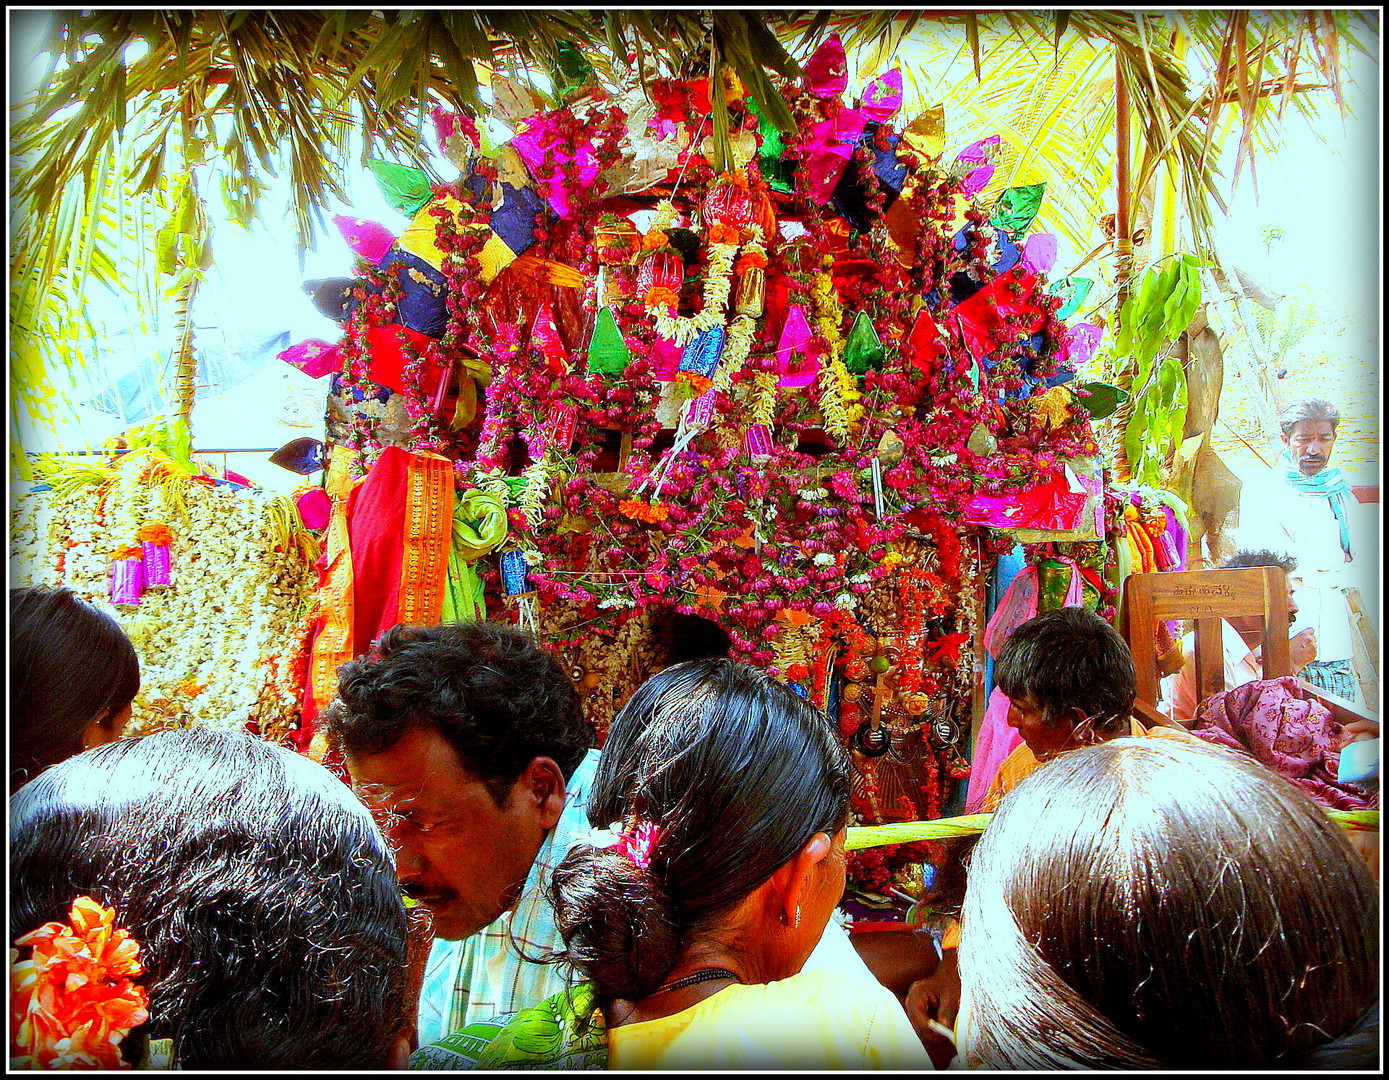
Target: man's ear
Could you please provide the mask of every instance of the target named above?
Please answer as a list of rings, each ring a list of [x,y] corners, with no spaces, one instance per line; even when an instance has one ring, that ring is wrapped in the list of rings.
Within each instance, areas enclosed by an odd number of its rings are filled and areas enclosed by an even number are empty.
[[[540,826],[547,831],[554,828],[558,822],[565,803],[566,791],[566,780],[560,767],[551,757],[539,756],[531,760],[518,778],[514,791],[515,796],[529,800],[534,805]]]
[[[775,910],[786,925],[795,927],[799,924],[801,902],[810,884],[814,870],[831,853],[832,841],[828,833],[816,832],[791,859],[773,874],[772,881],[776,888]]]

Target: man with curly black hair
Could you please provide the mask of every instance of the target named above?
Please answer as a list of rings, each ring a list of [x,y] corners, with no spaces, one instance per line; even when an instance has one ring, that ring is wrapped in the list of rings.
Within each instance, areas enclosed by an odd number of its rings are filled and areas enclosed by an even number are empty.
[[[584,803],[598,757],[593,730],[584,717],[577,692],[558,662],[528,636],[509,627],[483,623],[457,623],[439,626],[396,626],[382,635],[376,653],[341,666],[338,698],[325,713],[331,740],[343,752],[355,791],[373,811],[394,848],[403,891],[431,912],[436,940],[427,965],[419,1012],[419,1043],[430,1043],[472,1022],[537,1002],[559,987],[555,967],[533,961],[555,938],[552,912],[542,893],[547,872],[587,830]]]

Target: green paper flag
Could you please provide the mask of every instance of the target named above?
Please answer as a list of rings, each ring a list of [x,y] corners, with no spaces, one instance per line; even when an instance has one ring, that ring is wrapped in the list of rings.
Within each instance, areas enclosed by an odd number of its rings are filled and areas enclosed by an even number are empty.
[[[876,330],[865,312],[859,312],[844,344],[842,358],[847,370],[853,374],[862,375],[869,367],[880,368],[886,357],[884,348]]]
[[[1089,294],[1094,284],[1093,279],[1068,277],[1059,280],[1051,284],[1051,293],[1061,298],[1063,302],[1062,307],[1054,314],[1058,321],[1063,320],[1076,312]]]
[[[754,98],[749,95],[746,99],[747,105],[758,118],[759,124],[758,129],[761,140],[759,155],[759,165],[763,176],[774,191],[789,194],[794,192],[794,162],[783,160],[784,144],[780,130],[762,114]]]
[[[562,98],[588,82],[593,77],[593,69],[580,50],[570,42],[560,42],[556,58],[556,65],[552,73],[556,96]]]
[[[597,372],[607,375],[621,375],[631,358],[631,353],[624,340],[610,308],[605,306],[599,310],[587,355],[587,370],[591,373]]]
[[[1077,396],[1077,400],[1088,412],[1093,419],[1103,419],[1113,414],[1129,397],[1128,392],[1116,386],[1100,382],[1089,382],[1080,385],[1077,389],[1088,392],[1086,396]]]
[[[378,159],[368,159],[367,164],[372,171],[383,195],[394,208],[409,216],[413,216],[433,198],[432,184],[427,173],[421,170]]]
[[[1045,189],[1044,182],[1028,186],[1009,188],[999,194],[990,223],[1008,233],[1014,241],[1019,241],[1025,234],[1038,213]]]

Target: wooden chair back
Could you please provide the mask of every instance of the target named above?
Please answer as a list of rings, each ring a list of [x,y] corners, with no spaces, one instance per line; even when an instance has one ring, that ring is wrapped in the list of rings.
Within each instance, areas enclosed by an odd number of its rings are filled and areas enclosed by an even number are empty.
[[[1221,619],[1233,616],[1257,616],[1261,617],[1262,678],[1269,679],[1291,674],[1289,642],[1289,598],[1285,572],[1279,567],[1178,571],[1130,575],[1124,583],[1124,633],[1135,662],[1139,715],[1155,714],[1159,687],[1156,623],[1172,620],[1193,620],[1195,633],[1194,659],[1198,702],[1225,689]]]

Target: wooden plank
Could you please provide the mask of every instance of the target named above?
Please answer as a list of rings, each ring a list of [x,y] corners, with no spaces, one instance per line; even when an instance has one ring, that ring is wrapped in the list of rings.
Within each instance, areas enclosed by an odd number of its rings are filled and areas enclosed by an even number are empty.
[[[1288,632],[1290,622],[1288,617],[1289,594],[1285,575],[1281,568],[1265,567],[1265,611],[1263,625],[1262,670],[1263,678],[1268,679],[1280,677],[1292,673]]]
[[[1152,591],[1153,583],[1149,579],[1159,575],[1132,575],[1126,580],[1123,603],[1126,614],[1129,646],[1135,662],[1137,699],[1154,705],[1158,699],[1155,630],[1156,619],[1153,614]]]
[[[1377,636],[1365,612],[1360,590],[1355,587],[1347,587],[1343,590],[1349,611],[1352,643],[1352,666],[1360,686],[1361,698],[1368,710],[1375,713],[1379,712],[1379,673]]]
[[[1195,651],[1194,660],[1196,672],[1195,686],[1198,705],[1207,698],[1226,689],[1225,682],[1222,623],[1219,618],[1200,618],[1195,621]]]
[[[1156,586],[1149,597],[1154,621],[1208,617],[1226,618],[1230,616],[1263,615],[1265,611],[1265,590],[1262,574],[1251,574],[1245,570],[1203,570],[1199,571],[1175,571],[1154,575],[1132,575],[1125,587],[1130,587],[1138,578],[1154,576],[1166,579]]]

